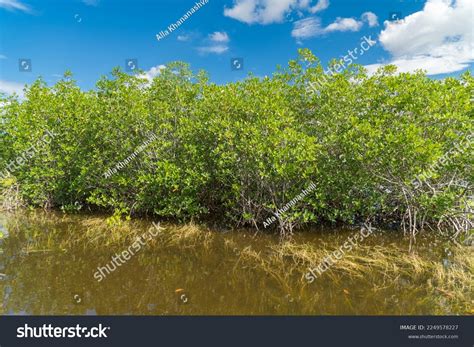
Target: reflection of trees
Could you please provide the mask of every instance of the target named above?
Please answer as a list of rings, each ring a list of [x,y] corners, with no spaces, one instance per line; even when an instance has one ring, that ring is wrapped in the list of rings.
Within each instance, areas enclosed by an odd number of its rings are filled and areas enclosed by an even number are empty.
[[[14,313],[25,311],[31,314],[84,314],[87,309],[95,309],[98,314],[201,314],[208,313],[223,314],[232,312],[239,313],[248,312],[248,307],[256,310],[263,305],[258,304],[260,293],[253,288],[256,283],[256,278],[249,282],[236,278],[235,274],[229,274],[219,259],[202,261],[192,255],[169,254],[165,252],[159,255],[150,253],[138,255],[109,275],[100,283],[95,281],[93,274],[98,264],[105,264],[111,259],[102,255],[97,257],[90,254],[75,254],[33,255],[15,260],[7,265],[7,272],[13,274],[8,280],[8,284],[12,289],[8,298],[4,303],[4,311]],[[183,288],[189,300],[185,305],[175,292],[176,288]],[[83,301],[79,304],[74,303],[74,297],[77,293]],[[239,302],[236,298],[246,297],[246,302]]]
[[[66,252],[60,250],[57,244],[64,245],[63,240],[72,240],[73,234],[83,231],[74,221],[35,216],[34,218],[19,217],[9,220],[9,236],[0,242],[0,271],[9,276],[0,283],[0,293],[3,303],[0,307],[0,314],[25,312],[29,314],[83,314],[94,311],[100,315],[131,314],[219,315],[240,314],[427,314],[436,313],[435,298],[428,297],[424,288],[410,278],[402,278],[386,284],[383,274],[371,273],[364,278],[354,279],[339,277],[336,281],[323,276],[310,285],[305,285],[297,274],[292,274],[290,268],[280,268],[276,265],[266,269],[255,262],[238,261],[241,250],[250,244],[265,257],[265,247],[276,240],[266,236],[250,240],[240,235],[218,237],[206,247],[198,243],[194,247],[166,246],[158,244],[144,246],[131,260],[119,267],[99,283],[92,277],[98,266],[105,266],[110,262],[111,256],[124,250],[129,246],[93,248],[78,242],[67,241],[69,246]],[[179,297],[184,294],[188,300],[185,304]],[[234,238],[229,247],[223,244]]]
[[[308,314],[323,313],[327,314],[376,313],[386,312],[401,313],[412,313],[415,309],[406,305],[394,304],[391,310],[387,310],[387,299],[390,303],[390,293],[386,292],[378,295],[371,291],[367,284],[359,283],[351,285],[345,284],[351,292],[350,297],[341,293],[341,286],[334,283],[307,287],[302,291],[297,278],[293,284],[292,293],[285,293],[276,281],[258,270],[237,268],[232,270],[236,259],[223,261],[218,254],[192,252],[181,254],[175,249],[166,249],[159,252],[142,252],[98,283],[92,276],[98,265],[106,265],[111,255],[86,253],[68,254],[37,254],[17,258],[7,264],[6,271],[14,275],[7,280],[12,292],[4,303],[4,313],[25,311],[30,314],[85,314],[87,309],[94,309],[99,314],[240,314]],[[184,305],[175,291],[179,288],[183,289],[189,301]],[[74,303],[75,294],[80,295],[81,303]]]

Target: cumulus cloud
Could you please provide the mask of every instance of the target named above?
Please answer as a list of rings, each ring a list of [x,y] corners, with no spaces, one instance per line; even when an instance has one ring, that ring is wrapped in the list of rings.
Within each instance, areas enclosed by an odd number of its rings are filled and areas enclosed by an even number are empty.
[[[229,42],[230,39],[229,38],[228,34],[225,32],[217,32],[217,31],[209,35],[211,41],[216,42]]]
[[[156,65],[158,66],[154,66],[147,71],[143,72],[145,73],[139,75],[139,77],[144,78],[151,82],[152,81],[154,77],[158,76],[161,72],[161,70],[165,69],[167,67],[164,65]]]
[[[296,21],[294,24],[291,35],[298,39],[305,39],[329,33],[340,31],[340,32],[349,31],[355,32],[360,30],[366,21],[370,27],[378,25],[377,16],[371,12],[365,12],[361,17],[361,21],[354,18],[342,18],[338,17],[334,22],[324,27],[321,26],[321,20],[317,17],[310,17]]]
[[[208,44],[204,46],[198,47],[199,52],[204,54],[208,53],[219,54],[225,53],[229,48],[227,44],[231,40],[226,32],[219,32],[217,31],[210,34],[207,39]]]
[[[8,10],[17,10],[29,13],[30,12],[32,12],[31,8],[27,5],[18,0],[0,0],[0,8],[4,8]]]
[[[329,0],[319,0],[316,5],[309,8],[309,12],[313,13],[313,14],[321,11],[324,10],[329,7]]]
[[[228,50],[228,46],[226,45],[209,45],[211,46],[206,46],[198,47],[198,51],[202,53],[211,53],[220,54],[224,53]]]
[[[328,25],[323,31],[326,33],[336,31],[359,31],[363,25],[363,23],[353,18],[337,18],[334,22]]]
[[[203,36],[199,31],[183,31],[178,35],[177,36],[177,40],[183,42],[188,42],[202,40]]]
[[[234,0],[233,6],[229,8],[224,8],[224,15],[248,24],[262,24],[281,23],[289,13],[296,11],[301,13],[305,11],[313,14],[326,9],[329,5],[329,0],[263,0]]]
[[[303,39],[313,37],[321,34],[322,32],[321,22],[319,18],[315,17],[311,17],[302,19],[295,22],[293,29],[291,33],[292,36],[299,39]]]
[[[178,40],[182,42],[188,42],[192,41],[197,42],[195,49],[201,54],[223,54],[229,50],[229,43],[231,40],[227,32],[223,31],[216,31],[209,34],[203,34],[199,32],[189,32],[178,36]]]
[[[368,23],[369,27],[373,27],[378,26],[378,19],[376,15],[374,13],[370,12],[366,12],[361,15],[361,18],[363,21]]]
[[[474,60],[474,49],[472,25],[472,0],[428,0],[423,9],[408,16],[399,21],[393,22],[386,21],[384,30],[380,33],[379,40],[382,45],[392,56],[388,63],[396,65],[401,73],[420,69],[426,70],[429,75],[455,72],[467,68]],[[373,64],[366,67],[372,71],[384,64]]]
[[[82,0],[83,3],[89,6],[98,6],[99,2],[99,0]]]
[[[189,41],[190,37],[189,35],[178,35],[177,38],[178,41],[180,41],[184,42]]]
[[[23,97],[23,92],[24,84],[19,83],[10,81],[0,80],[0,93],[3,93],[7,95],[11,95],[15,93],[21,97]]]

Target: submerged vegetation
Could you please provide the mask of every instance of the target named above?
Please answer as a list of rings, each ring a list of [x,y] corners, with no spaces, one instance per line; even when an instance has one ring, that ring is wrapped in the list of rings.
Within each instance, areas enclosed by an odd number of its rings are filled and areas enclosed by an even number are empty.
[[[298,58],[270,77],[260,78],[250,76],[242,81],[221,85],[210,83],[204,71],[194,75],[184,63],[172,63],[150,82],[139,74],[132,76],[114,69],[112,76],[100,78],[95,90],[81,91],[68,73],[52,88],[39,79],[26,89],[24,101],[14,97],[1,97],[0,161],[3,208],[25,205],[72,211],[82,209],[109,211],[116,219],[137,214],[181,221],[209,221],[225,225],[263,228],[264,221],[299,195],[313,181],[316,188],[279,216],[270,227],[285,233],[312,223],[342,222],[348,224],[370,221],[375,224],[393,225],[414,234],[425,227],[464,233],[473,227],[473,165],[472,137],[474,126],[470,92],[474,88],[472,75],[468,72],[458,78],[430,79],[421,72],[397,74],[393,66],[384,67],[370,77],[362,67],[353,65],[339,74],[325,77],[318,90],[308,90],[308,84],[323,80],[323,67],[308,50],[301,50]],[[47,131],[55,135],[31,156],[29,150]],[[109,173],[120,163],[119,170]],[[414,183],[415,177],[424,177]]]
[[[178,226],[167,224],[159,235],[149,240],[143,250],[99,284],[91,277],[95,270],[109,261],[111,256],[127,248],[136,237],[144,233],[152,226],[150,221],[126,221],[119,225],[111,225],[104,218],[33,212],[7,215],[8,236],[0,241],[0,264],[15,289],[4,307],[22,305],[17,296],[26,291],[25,298],[31,298],[30,285],[34,286],[36,295],[43,293],[48,296],[52,285],[59,283],[58,299],[50,311],[31,311],[51,314],[75,312],[78,308],[70,305],[70,292],[94,299],[100,314],[128,312],[131,307],[139,313],[147,313],[146,303],[158,302],[161,310],[170,309],[174,312],[221,314],[258,313],[315,314],[472,314],[472,302],[474,257],[472,247],[432,238],[420,238],[416,249],[409,252],[406,246],[407,241],[397,235],[375,231],[366,242],[355,247],[311,284],[305,277],[307,270],[323,260],[329,252],[339,247],[345,236],[354,230],[326,230],[322,233],[301,233],[292,240],[281,242],[273,235],[238,232],[219,233],[191,224]],[[192,303],[186,311],[175,311],[176,304],[172,301],[176,288],[184,288]],[[51,300],[43,300],[36,303],[25,301],[31,305],[41,304],[39,310],[44,310]],[[126,290],[125,301],[117,305],[116,298],[122,295]]]
[[[433,306],[439,309],[441,301],[448,306],[452,312],[459,312],[468,313],[472,308],[472,303],[474,258],[471,248],[460,246],[448,250],[451,256],[448,265],[444,264],[436,256],[432,259],[414,253],[410,253],[394,244],[388,245],[360,245],[351,253],[347,254],[328,269],[322,276],[327,276],[330,283],[340,283],[348,278],[354,282],[361,281],[371,284],[372,292],[383,292],[386,288],[403,287],[415,291],[417,285],[424,284],[427,296],[425,300],[434,300]],[[320,245],[316,246],[309,244],[297,244],[293,242],[286,242],[271,247],[271,252],[266,257],[250,249],[243,250],[242,257],[251,263],[256,264],[286,286],[290,286],[293,273],[303,276],[309,267],[321,261],[327,256],[328,247]],[[316,279],[315,284],[322,280]],[[314,284],[304,284],[310,286]]]

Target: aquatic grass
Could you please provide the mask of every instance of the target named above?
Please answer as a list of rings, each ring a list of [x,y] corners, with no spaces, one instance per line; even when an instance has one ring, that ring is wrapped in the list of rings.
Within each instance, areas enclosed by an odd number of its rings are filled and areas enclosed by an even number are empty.
[[[451,314],[457,312],[470,312],[472,305],[472,295],[474,260],[474,254],[471,247],[458,246],[453,249],[454,256],[447,268],[443,263],[423,257],[417,254],[393,245],[381,246],[360,245],[331,266],[310,285],[304,277],[309,268],[318,264],[333,250],[324,245],[304,244],[297,244],[291,241],[286,241],[279,244],[269,246],[269,252],[256,251],[250,247],[243,248],[239,251],[239,262],[246,262],[248,266],[266,273],[278,283],[284,291],[294,291],[295,283],[300,292],[309,291],[313,288],[326,284],[328,280],[335,284],[342,283],[349,279],[355,283],[362,281],[370,283],[374,292],[395,288],[401,286],[420,297],[419,304],[423,305],[423,297],[435,303],[436,312],[440,314]],[[235,247],[230,242],[228,247]],[[420,283],[425,283],[425,286],[420,287]]]
[[[191,222],[182,226],[169,228],[163,235],[168,244],[174,246],[181,246],[185,248],[193,248],[197,246],[203,246],[206,248],[208,248],[213,240],[215,234],[208,230]]]
[[[26,205],[22,198],[19,186],[14,178],[3,178],[5,179],[0,178],[0,211],[13,211],[26,206]]]
[[[466,314],[473,314],[472,309],[474,304],[473,291],[474,280],[473,276],[474,266],[474,259],[472,250],[467,247],[460,246],[454,250],[453,259],[446,269],[445,264],[435,263],[433,267],[433,280],[429,279],[427,282],[428,287],[431,292],[441,294],[438,298],[438,307],[443,307],[447,301],[456,306],[456,311],[464,312]]]
[[[151,228],[154,228],[151,221],[150,222],[127,220],[115,225],[106,224],[102,218],[87,218],[81,223],[86,229],[83,239],[94,245],[99,244],[109,246],[126,243],[132,241],[144,233]],[[159,224],[165,229],[154,239],[149,242],[154,246],[181,246],[186,248],[190,248],[203,245],[208,246],[213,238],[213,233],[203,227],[190,222],[186,224],[178,226],[171,224]]]
[[[17,238],[22,241],[27,240],[24,252],[31,252],[47,249],[52,250],[65,251],[80,248],[87,250],[103,250],[126,246],[130,244],[154,227],[152,221],[134,220],[124,220],[119,223],[108,223],[104,217],[90,217],[52,213],[46,213],[33,211],[26,214],[18,214],[10,216],[8,227],[11,239]],[[168,247],[181,247],[189,249],[196,248],[209,248],[216,234],[206,228],[192,223],[177,226],[172,224],[160,224],[164,229],[155,237],[147,241],[149,247],[153,248]]]
[[[452,246],[445,263],[439,254],[410,251],[400,243],[381,244],[377,237],[355,247],[320,276],[312,283],[308,283],[304,277],[309,268],[318,265],[325,257],[336,249],[334,242],[326,242],[314,239],[305,242],[292,240],[278,242],[277,238],[265,234],[247,238],[241,233],[218,234],[205,227],[191,223],[179,226],[163,224],[164,230],[149,242],[147,250],[152,254],[160,255],[165,248],[177,257],[183,257],[183,249],[194,261],[202,259],[199,252],[214,253],[233,270],[232,278],[246,278],[262,278],[267,281],[268,301],[288,305],[290,300],[294,300],[294,305],[301,305],[296,312],[311,314],[316,311],[321,314],[341,313],[341,307],[336,304],[342,300],[346,303],[342,313],[351,314],[369,313],[374,314],[472,314],[472,296],[474,257],[472,246]],[[118,225],[108,225],[104,218],[32,212],[27,214],[9,218],[7,227],[9,236],[3,242],[18,244],[19,249],[25,253],[66,252],[81,249],[95,253],[104,252],[129,245],[135,237],[141,235],[151,227],[151,221],[124,221]],[[324,299],[324,313],[316,310]],[[403,300],[393,294],[403,293]],[[406,302],[417,303],[410,306]],[[368,306],[374,311],[366,311]]]
[[[76,239],[76,236],[70,233],[69,235],[72,237],[73,242],[85,243],[91,246],[98,246],[109,247],[119,245],[123,245],[131,242],[145,232],[144,228],[133,221],[124,221],[116,225],[111,225],[101,218],[88,218],[80,222],[85,230],[80,238]]]

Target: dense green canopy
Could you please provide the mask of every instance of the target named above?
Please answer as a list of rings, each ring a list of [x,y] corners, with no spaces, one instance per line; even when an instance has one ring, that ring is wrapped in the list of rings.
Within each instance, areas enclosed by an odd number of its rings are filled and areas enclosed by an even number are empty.
[[[4,191],[16,187],[25,203],[36,206],[56,207],[71,210],[84,206],[114,211],[116,216],[141,213],[166,218],[195,219],[262,228],[265,220],[298,196],[313,182],[316,187],[278,217],[271,227],[287,232],[306,223],[333,222],[355,223],[368,220],[381,223],[395,223],[413,231],[429,225],[449,225],[457,230],[469,227],[472,217],[473,173],[472,135],[474,128],[473,105],[470,100],[474,80],[469,72],[458,78],[430,79],[422,72],[397,74],[394,66],[386,66],[370,77],[361,66],[351,65],[341,73],[325,77],[321,63],[307,50],[300,50],[299,57],[271,77],[259,78],[251,76],[240,82],[217,85],[209,82],[204,71],[194,75],[185,63],[171,63],[151,82],[139,75],[132,76],[114,69],[111,77],[101,77],[95,90],[82,91],[67,72],[61,81],[50,88],[40,79],[28,87],[23,100],[12,97],[1,97],[0,170],[8,169],[12,175],[2,181]],[[52,134],[47,140],[38,142],[47,133]],[[37,151],[30,150],[36,144]]]

